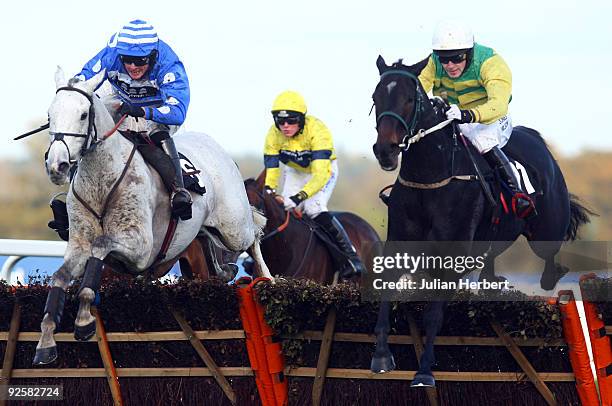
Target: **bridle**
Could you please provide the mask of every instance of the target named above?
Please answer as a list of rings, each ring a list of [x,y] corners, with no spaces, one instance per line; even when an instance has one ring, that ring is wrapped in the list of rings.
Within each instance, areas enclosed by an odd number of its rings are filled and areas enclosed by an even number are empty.
[[[398,69],[392,69],[382,73],[380,79],[380,84],[385,77],[392,75],[398,75],[406,77],[414,82],[416,91],[416,98],[412,114],[412,118],[409,125],[401,115],[391,110],[384,111],[377,116],[376,121],[376,128],[378,129],[381,118],[387,116],[393,117],[400,122],[405,132],[401,142],[397,145],[401,150],[406,151],[409,149],[410,145],[419,141],[425,136],[442,128],[450,124],[453,120],[446,120],[426,130],[422,129],[417,130],[416,127],[419,122],[424,109],[424,101],[425,95],[420,90],[418,77],[410,72]]]
[[[80,152],[80,156],[82,157],[93,150],[99,142],[97,136],[97,129],[95,125],[95,114],[93,97],[83,90],[74,87],[66,86],[57,89],[56,93],[63,91],[74,91],[86,97],[90,104],[88,112],[88,128],[86,133],[49,132],[49,134],[54,137],[45,153],[45,164],[47,160],[49,152],[53,144],[57,141],[63,143],[67,150],[69,159],[69,164],[75,164],[78,160],[73,158],[71,154],[70,149],[64,138],[67,137],[86,138],[82,146]]]
[[[384,111],[377,116],[377,130],[382,117],[387,116],[391,116],[400,122],[406,132],[398,146],[404,152],[408,151],[410,145],[419,141],[427,135],[443,128],[452,123],[455,120],[448,119],[441,122],[426,130],[422,129],[416,130],[416,126],[419,121],[424,109],[423,105],[426,97],[421,90],[420,82],[417,76],[410,72],[399,69],[390,69],[381,74],[379,85],[385,77],[392,75],[398,75],[406,77],[413,81],[415,85],[416,95],[415,105],[413,111],[412,119],[408,125],[406,121],[401,115],[390,110]],[[453,142],[457,145],[457,139],[458,133],[461,138],[471,162],[477,175],[453,175],[439,182],[425,184],[404,180],[398,173],[398,182],[404,186],[420,189],[435,189],[444,186],[454,179],[468,181],[475,180],[479,180],[488,201],[494,206],[497,204],[491,194],[486,184],[483,176],[471,153],[464,136],[457,130],[457,126],[453,124]],[[451,173],[453,172],[454,162],[454,148],[451,153]],[[384,201],[382,195],[386,188],[379,193],[379,197]]]
[[[115,132],[126,116],[122,116],[115,126],[111,129],[99,140],[97,136],[97,129],[95,125],[95,113],[93,97],[84,91],[75,87],[65,86],[57,89],[56,94],[60,91],[74,91],[86,97],[90,104],[88,112],[88,128],[87,133],[48,132],[53,136],[53,140],[50,144],[45,156],[45,166],[49,151],[54,142],[59,141],[63,143],[68,152],[70,165],[76,163],[77,159],[72,159],[69,147],[63,138],[70,137],[85,138],[85,142],[81,148],[80,153],[81,158],[90,152],[94,150],[97,145],[108,138]],[[108,209],[108,203],[116,191],[125,176],[136,151],[136,145],[134,144],[127,161],[119,177],[114,183],[103,204],[101,213],[96,212],[77,192],[72,183],[72,191],[76,199],[91,213],[95,216],[101,226],[103,223],[103,219]]]
[[[406,143],[406,141],[415,136],[415,128],[420,118],[423,108],[423,97],[421,93],[418,89],[418,78],[410,72],[398,69],[393,69],[384,72],[381,74],[380,81],[381,82],[387,77],[393,75],[398,75],[406,77],[414,81],[416,90],[416,98],[412,114],[412,118],[409,124],[406,121],[401,115],[393,111],[389,110],[384,111],[377,116],[376,121],[378,130],[379,123],[382,118],[386,116],[392,117],[399,121],[405,131],[405,134],[401,143]]]

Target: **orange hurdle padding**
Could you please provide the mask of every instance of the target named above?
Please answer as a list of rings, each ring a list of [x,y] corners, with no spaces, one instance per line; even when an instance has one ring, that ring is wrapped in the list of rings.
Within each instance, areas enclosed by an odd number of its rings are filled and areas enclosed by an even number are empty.
[[[288,399],[288,383],[284,375],[285,365],[281,342],[277,342],[274,332],[266,322],[264,316],[265,310],[255,296],[255,302],[258,318],[260,330],[268,367],[268,371],[272,379],[274,395],[278,406],[283,406],[287,405]],[[252,286],[262,281],[270,281],[266,278],[258,278],[253,281]]]
[[[610,346],[610,340],[606,333],[605,324],[595,304],[587,300],[583,300],[584,307],[589,333],[598,382],[600,396],[602,404],[607,406],[612,405],[612,350]],[[589,279],[596,278],[596,274],[591,274],[581,277],[581,281]]]
[[[239,310],[246,338],[247,351],[252,370],[254,371],[256,383],[263,406],[276,406],[276,401],[273,389],[272,378],[269,374],[265,351],[261,335],[255,301],[253,297],[252,284],[247,285],[238,281],[237,285],[238,287],[237,291],[239,298]]]
[[[562,317],[563,334],[569,349],[569,357],[575,377],[577,391],[582,404],[585,405],[599,405],[599,400],[592,372],[587,348],[574,296],[571,290],[559,291],[559,307]]]
[[[248,353],[251,366],[255,374],[256,382],[261,399],[264,406],[286,406],[288,401],[288,386],[284,374],[284,361],[281,344],[274,341],[274,332],[264,320],[264,308],[256,299],[253,288],[258,283],[264,281],[270,281],[266,278],[258,278],[251,282],[249,278],[237,282],[240,307],[240,314],[245,332]]]

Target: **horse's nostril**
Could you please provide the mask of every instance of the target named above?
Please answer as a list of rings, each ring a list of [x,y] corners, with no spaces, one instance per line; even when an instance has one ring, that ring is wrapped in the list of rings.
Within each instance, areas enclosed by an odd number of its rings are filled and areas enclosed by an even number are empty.
[[[67,162],[63,162],[59,164],[58,169],[60,172],[64,172],[68,170],[69,168],[69,164]]]

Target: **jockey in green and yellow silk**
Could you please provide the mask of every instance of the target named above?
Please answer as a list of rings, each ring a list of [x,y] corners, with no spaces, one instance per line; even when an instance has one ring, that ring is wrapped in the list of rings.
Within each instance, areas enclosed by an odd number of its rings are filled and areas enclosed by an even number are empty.
[[[461,131],[484,157],[492,168],[498,170],[513,195],[513,206],[518,217],[526,217],[534,213],[533,201],[521,190],[520,182],[514,169],[502,149],[508,141],[512,132],[512,123],[508,110],[512,89],[512,77],[510,69],[502,57],[491,48],[475,43],[472,30],[461,22],[440,22],[434,33],[432,44],[433,51],[426,66],[418,77],[426,92],[433,92],[433,96],[443,96],[451,104],[446,113],[447,118],[457,120]]]

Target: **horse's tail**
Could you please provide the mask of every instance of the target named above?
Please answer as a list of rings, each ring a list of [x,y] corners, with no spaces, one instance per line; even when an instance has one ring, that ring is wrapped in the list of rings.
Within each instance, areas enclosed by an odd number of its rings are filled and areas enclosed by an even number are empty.
[[[267,220],[267,219],[258,209],[253,206],[251,206],[251,210],[253,215],[253,218],[256,229],[256,235],[258,239],[263,235],[263,230],[266,224]]]
[[[587,208],[579,202],[579,198],[570,192],[569,196],[570,200],[570,221],[565,237],[565,241],[572,241],[576,239],[579,227],[590,222],[590,216],[595,216],[599,215]]]

